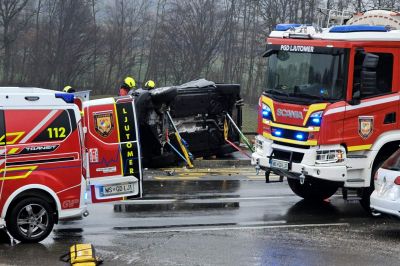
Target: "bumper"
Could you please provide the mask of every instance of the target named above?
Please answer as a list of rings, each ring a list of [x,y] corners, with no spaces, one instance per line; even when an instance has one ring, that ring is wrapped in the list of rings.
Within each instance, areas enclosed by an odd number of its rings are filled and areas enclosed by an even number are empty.
[[[111,177],[91,178],[90,181],[90,185],[92,190],[94,189],[95,198],[96,202],[98,200],[109,200],[116,199],[122,197],[132,197],[139,196],[140,191],[139,188],[140,182],[139,184],[139,179],[134,176],[121,176],[117,177],[113,176]],[[124,184],[126,184],[128,183],[132,184],[133,188],[133,192],[127,192],[126,194],[122,194],[107,196],[102,195],[100,190],[104,186]]]
[[[317,147],[312,147],[308,149],[303,149],[275,144],[271,141],[260,136],[258,136],[258,141],[262,142],[262,148],[257,148],[255,152],[252,154],[251,165],[259,165],[263,169],[269,169],[274,172],[282,174],[289,177],[297,177],[302,174],[313,177],[326,180],[338,182],[345,182],[347,178],[347,169],[345,165],[340,163],[334,164],[327,164],[315,165],[315,162]],[[301,162],[290,162],[290,170],[282,170],[271,168],[269,155],[270,156],[274,149],[301,154],[303,154]]]
[[[0,229],[4,227],[5,227],[5,220],[1,218],[0,219]]]
[[[399,218],[400,218],[400,199],[394,201],[389,199],[384,198],[378,195],[379,194],[375,191],[374,191],[371,196],[370,201],[371,201],[370,206],[372,210],[379,212],[395,216]]]
[[[87,211],[87,207],[85,206],[82,207],[73,209],[61,210],[59,214],[59,220],[70,220],[79,219],[83,217],[83,213]]]

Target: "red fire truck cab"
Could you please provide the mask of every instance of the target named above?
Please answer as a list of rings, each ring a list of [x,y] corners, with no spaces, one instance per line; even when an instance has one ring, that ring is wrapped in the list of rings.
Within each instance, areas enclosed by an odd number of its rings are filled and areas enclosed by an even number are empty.
[[[117,200],[127,196],[140,197],[142,192],[140,150],[138,139],[134,105],[131,97],[107,98],[96,100],[85,100],[77,95],[36,88],[0,88],[0,227],[4,226],[13,237],[24,242],[38,242],[47,237],[58,220],[74,218],[88,215],[85,204]]]
[[[296,24],[279,24],[267,40],[267,49],[264,56],[268,58],[265,88],[259,102],[258,136],[256,138],[256,150],[252,156],[252,164],[266,171],[266,179],[272,173],[287,177],[289,185],[295,194],[309,200],[323,200],[333,195],[339,187],[343,187],[343,197],[349,193],[359,200],[364,207],[369,209],[369,197],[373,190],[373,175],[385,159],[398,149],[400,142],[400,109],[400,31],[386,26],[352,25],[342,25],[324,29]],[[397,13],[386,13],[393,23],[400,25],[400,18]]]

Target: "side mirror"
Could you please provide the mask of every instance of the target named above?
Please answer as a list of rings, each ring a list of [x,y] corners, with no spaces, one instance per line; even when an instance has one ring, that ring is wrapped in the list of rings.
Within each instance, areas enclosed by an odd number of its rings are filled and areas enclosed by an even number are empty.
[[[360,90],[358,90],[354,92],[353,95],[352,99],[349,102],[350,105],[356,105],[360,104],[361,100],[361,94]]]
[[[262,55],[262,57],[268,57],[272,55],[273,54],[277,54],[278,52],[278,50],[270,49],[266,50]]]

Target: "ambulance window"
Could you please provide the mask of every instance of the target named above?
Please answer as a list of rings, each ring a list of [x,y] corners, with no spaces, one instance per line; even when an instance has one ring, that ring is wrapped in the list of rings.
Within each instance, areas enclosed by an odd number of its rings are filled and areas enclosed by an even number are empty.
[[[39,135],[32,141],[35,142],[59,141],[66,139],[71,132],[71,125],[69,113],[71,113],[66,110],[64,110],[56,116],[50,124],[43,128]],[[74,130],[76,127],[76,123],[74,123]]]
[[[355,54],[354,67],[354,79],[353,94],[359,90],[361,98],[368,98],[389,93],[392,92],[393,65],[394,59],[393,54],[389,53],[373,53],[359,52]]]
[[[4,142],[5,136],[5,126],[4,115],[4,111],[2,110],[0,110],[0,146],[4,146],[5,144],[5,140]]]

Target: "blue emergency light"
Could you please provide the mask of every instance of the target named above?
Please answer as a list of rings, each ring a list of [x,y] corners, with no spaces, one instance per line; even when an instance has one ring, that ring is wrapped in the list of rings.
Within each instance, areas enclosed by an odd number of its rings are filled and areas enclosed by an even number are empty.
[[[321,123],[321,118],[319,117],[314,117],[313,119],[312,117],[312,122],[314,125],[319,126]]]
[[[56,98],[60,98],[64,100],[67,103],[74,103],[74,94],[70,93],[56,93],[55,96]]]
[[[340,33],[359,32],[387,32],[391,29],[385,26],[381,26],[361,25],[342,25],[340,26],[335,26],[330,29],[329,32],[334,33]]]
[[[269,117],[270,113],[270,111],[266,110],[264,110],[262,111],[263,117]]]
[[[273,131],[273,135],[279,137],[283,136],[282,135],[282,131],[281,130],[277,130],[277,129]]]
[[[304,140],[305,136],[303,133],[296,133],[295,137],[296,139],[301,141]]]
[[[262,117],[265,119],[272,120],[272,112],[269,106],[265,104],[263,104],[262,107]]]
[[[292,28],[299,27],[303,24],[277,24],[275,28],[275,31],[286,31]]]

